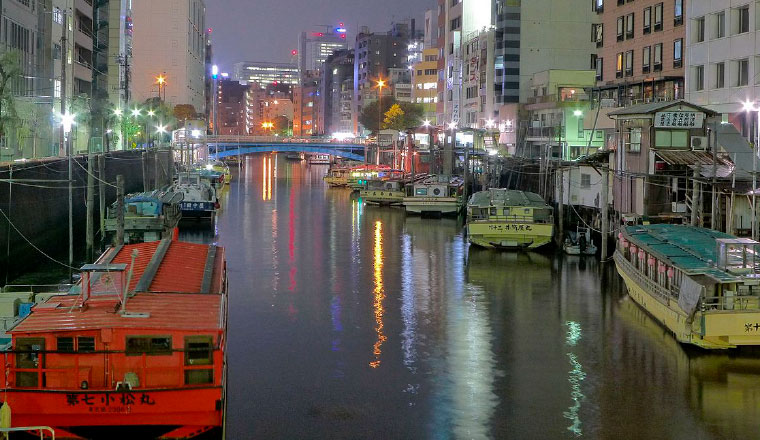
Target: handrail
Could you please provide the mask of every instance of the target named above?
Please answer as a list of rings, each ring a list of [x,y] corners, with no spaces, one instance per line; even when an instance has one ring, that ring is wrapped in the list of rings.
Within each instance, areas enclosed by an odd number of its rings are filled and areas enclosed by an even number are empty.
[[[231,143],[259,142],[266,143],[307,143],[330,144],[350,146],[351,145],[363,145],[366,143],[362,140],[352,140],[354,141],[327,139],[292,137],[268,136],[245,135],[247,136],[225,135],[205,136],[206,143],[222,143],[220,142]]]
[[[0,432],[17,432],[40,431],[40,439],[44,439],[44,431],[48,431],[50,434],[52,440],[55,440],[55,431],[52,427],[46,426],[32,426],[28,427],[14,427],[0,428]]]
[[[618,250],[614,255],[615,260],[619,263],[622,269],[630,276],[634,277],[639,284],[644,284],[647,290],[652,293],[654,297],[664,304],[669,306],[671,300],[677,300],[678,296],[674,291],[664,288],[644,275],[636,269],[634,265],[627,260]]]

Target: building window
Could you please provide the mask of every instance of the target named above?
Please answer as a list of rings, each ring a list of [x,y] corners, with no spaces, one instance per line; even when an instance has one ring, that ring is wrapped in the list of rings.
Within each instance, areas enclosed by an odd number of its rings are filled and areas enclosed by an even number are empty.
[[[661,71],[662,69],[662,56],[663,44],[659,43],[654,45],[654,51],[653,70],[656,71]]]
[[[647,34],[651,33],[651,19],[652,7],[650,6],[651,7],[646,7],[643,12],[643,34]]]
[[[617,54],[616,63],[616,78],[619,78],[623,77],[623,54],[622,52]]]
[[[74,337],[56,337],[57,344],[57,348],[56,348],[58,352],[74,352]]]
[[[737,61],[737,72],[736,85],[740,87],[748,85],[748,59],[742,59]]]
[[[600,56],[596,60],[596,80],[598,81],[602,81],[603,77],[603,60]]]
[[[625,138],[626,142],[627,151],[632,152],[641,152],[641,127],[633,127],[627,129]]]
[[[648,73],[650,72],[651,60],[651,46],[645,46],[642,50],[642,73]]]
[[[459,29],[461,26],[461,17],[456,17],[450,21],[450,31],[453,31]]]
[[[58,24],[63,24],[63,13],[61,9],[57,7],[54,7],[53,14],[53,21]]]
[[[683,24],[683,0],[674,0],[675,4],[674,5],[674,26],[678,26]]]
[[[577,118],[577,138],[579,139],[583,139],[584,137],[584,118],[581,116]]]
[[[596,47],[602,47],[603,43],[603,24],[593,24],[592,27],[592,42],[596,43]]]
[[[673,47],[673,67],[678,68],[682,66],[682,51],[683,39],[675,39]]]
[[[623,41],[624,39],[624,16],[623,18],[622,16],[617,18],[617,41]]]
[[[581,188],[590,188],[591,184],[591,175],[589,174],[581,173]]]
[[[694,34],[693,38],[696,43],[700,43],[705,41],[705,17],[699,17],[694,20],[694,24],[693,28],[694,30]]]
[[[632,39],[634,36],[634,15],[633,13],[626,15],[625,24],[626,28],[625,37],[627,39]]]
[[[714,16],[713,38],[716,39],[725,37],[725,11],[722,11],[712,15]]]
[[[662,31],[663,27],[663,3],[660,3],[654,6],[654,31]]]
[[[77,352],[95,352],[95,337],[77,337]]]
[[[598,13],[602,13],[604,9],[604,0],[593,0],[593,10]]]
[[[625,76],[632,76],[633,74],[633,52],[632,50],[625,52]]]
[[[696,91],[701,91],[704,87],[704,66],[700,65],[693,68],[693,79],[694,85],[693,89]]]
[[[725,88],[725,62],[715,63],[715,88]]]
[[[735,25],[734,26],[734,33],[737,34],[749,32],[749,6],[747,5],[742,7],[734,9],[733,12]]]

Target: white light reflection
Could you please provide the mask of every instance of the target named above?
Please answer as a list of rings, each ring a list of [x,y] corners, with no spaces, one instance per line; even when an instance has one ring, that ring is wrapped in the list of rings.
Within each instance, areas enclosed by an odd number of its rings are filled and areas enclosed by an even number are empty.
[[[581,406],[581,402],[585,397],[581,390],[582,383],[586,376],[581,364],[574,353],[568,351],[567,355],[572,368],[568,374],[568,380],[571,385],[571,398],[574,404],[569,407],[567,411],[563,412],[563,416],[573,423],[566,428],[573,433],[576,437],[582,436],[581,421],[579,415]],[[580,324],[574,321],[566,321],[567,328],[566,345],[570,347],[575,347],[581,338],[582,333]]]
[[[403,330],[401,334],[402,340],[403,364],[413,373],[417,372],[414,364],[416,360],[416,351],[415,347],[416,343],[417,325],[415,301],[414,276],[414,267],[411,242],[411,237],[405,233],[402,237],[402,287],[401,298],[402,300],[401,311],[403,323]]]

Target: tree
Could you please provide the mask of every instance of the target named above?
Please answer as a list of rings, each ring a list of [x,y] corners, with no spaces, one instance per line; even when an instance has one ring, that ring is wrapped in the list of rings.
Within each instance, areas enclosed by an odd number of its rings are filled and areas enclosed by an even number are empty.
[[[405,114],[398,103],[391,105],[388,111],[385,112],[382,129],[392,129],[398,131],[403,131],[406,127],[404,126],[405,120],[404,121]]]
[[[186,121],[189,119],[193,119],[197,118],[197,114],[195,109],[193,105],[187,104],[177,104],[173,110],[173,114],[177,121],[178,126],[184,126]]]
[[[290,121],[286,116],[282,115],[276,117],[272,120],[273,124],[273,132],[281,134],[279,135],[287,136],[289,135]]]
[[[9,50],[0,54],[0,139],[4,139],[8,131],[16,124],[18,119],[13,92],[13,83],[21,76],[20,56],[19,52],[15,50]]]
[[[417,103],[405,102],[400,102],[399,105],[404,114],[403,119],[403,128],[413,128],[418,127],[423,124],[422,118],[424,113],[424,109],[422,105]]]
[[[358,117],[358,121],[368,130],[369,130],[373,133],[378,133],[378,126],[380,122],[380,115],[378,109],[378,101],[375,101],[363,107],[361,112]],[[394,98],[390,97],[385,97],[382,101],[382,113],[386,113],[396,102]]]

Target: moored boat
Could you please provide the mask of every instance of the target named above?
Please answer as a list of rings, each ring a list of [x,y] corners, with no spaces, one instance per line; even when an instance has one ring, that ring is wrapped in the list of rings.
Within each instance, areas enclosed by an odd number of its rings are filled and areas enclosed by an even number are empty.
[[[417,214],[430,214],[447,215],[456,214],[462,209],[463,203],[463,179],[457,176],[439,175],[430,175],[411,184],[406,186],[406,194],[403,200],[403,204],[407,212]]]
[[[553,234],[553,210],[537,193],[495,188],[484,191],[477,192],[470,197],[467,208],[467,236],[470,243],[489,248],[518,249],[534,249],[547,244],[551,241]]]
[[[124,243],[135,243],[159,240],[163,238],[170,238],[173,230],[177,225],[182,216],[180,205],[185,194],[171,191],[155,190],[154,191],[126,195],[124,199]],[[112,206],[108,208],[104,224],[108,242],[110,242],[117,229],[117,205],[115,201]]]
[[[671,332],[679,342],[710,349],[729,348],[746,345],[760,345],[760,243],[712,230],[684,225],[657,224],[628,226],[624,227],[618,237],[614,258],[618,272],[624,280],[631,298]]]
[[[42,425],[65,428],[75,432],[82,427],[113,427],[121,433],[130,427],[159,427],[165,432],[163,438],[191,438],[193,433],[202,433],[223,425],[226,394],[227,286],[224,249],[220,247],[164,240],[109,248],[95,263],[81,267],[82,279],[64,296],[54,296],[32,308],[31,313],[9,330],[12,341],[11,348],[5,351],[6,366],[3,370],[3,400],[11,406],[14,426]]]
[[[181,209],[183,218],[193,217],[196,218],[206,218],[213,219],[219,206],[216,189],[207,179],[203,179],[200,173],[196,172],[180,172],[177,177],[177,181],[172,187],[172,191],[184,194],[181,204]]]
[[[222,176],[222,184],[228,184],[231,182],[232,176],[229,166],[225,163],[220,161],[215,161],[206,165],[206,168],[221,174]]]
[[[597,248],[592,240],[590,228],[578,226],[575,232],[569,231],[563,243],[563,251],[569,255],[595,255],[597,251]]]
[[[373,180],[384,180],[390,177],[392,171],[390,167],[385,165],[379,165],[367,164],[358,166],[352,168],[347,181],[347,185],[354,191],[359,191],[367,185],[368,181]]]
[[[327,172],[323,179],[327,184],[329,186],[334,187],[338,187],[347,186],[350,173],[351,170],[350,167],[344,166],[337,166],[330,167]]]
[[[308,157],[308,164],[313,164],[311,165],[318,164],[316,165],[325,164],[330,164],[331,159],[329,155],[325,154],[310,154]]]
[[[368,180],[364,188],[360,190],[360,198],[365,202],[370,204],[385,205],[402,205],[405,194],[404,187],[408,182],[401,179],[393,179],[389,180]]]

